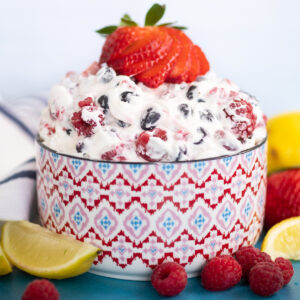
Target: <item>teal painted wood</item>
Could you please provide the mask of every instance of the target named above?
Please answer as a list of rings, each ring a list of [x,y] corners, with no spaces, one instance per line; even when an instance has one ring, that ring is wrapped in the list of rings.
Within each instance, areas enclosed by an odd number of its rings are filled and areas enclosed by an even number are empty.
[[[140,282],[120,280],[107,278],[95,275],[90,273],[87,273],[78,277],[64,280],[54,280],[53,282],[59,291],[61,300],[98,300],[102,299],[117,300],[130,299],[147,300],[164,299],[160,297],[152,287],[150,282]],[[185,290],[179,295],[171,299],[182,300],[197,300],[201,299],[210,300],[228,299],[233,300],[237,299],[250,300],[263,298],[253,294],[247,284],[241,283],[229,290],[221,292],[210,292],[203,289],[200,283],[200,278],[188,279],[188,284]],[[13,273],[9,275],[0,277],[0,300],[20,300],[26,285],[36,278],[23,272],[15,269]],[[271,298],[273,300],[296,300],[300,299],[300,261],[293,263],[295,274],[291,282]]]

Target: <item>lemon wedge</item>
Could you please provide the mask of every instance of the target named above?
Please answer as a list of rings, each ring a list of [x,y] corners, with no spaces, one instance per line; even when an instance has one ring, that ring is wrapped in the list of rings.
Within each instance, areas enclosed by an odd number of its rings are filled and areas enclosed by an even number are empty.
[[[263,241],[261,250],[268,253],[273,260],[277,257],[283,257],[287,259],[300,260],[300,216],[298,217],[289,218],[273,226],[267,233]]]
[[[283,169],[300,166],[300,111],[291,112],[283,114],[270,118],[267,123],[268,139],[268,171],[269,173]]]
[[[11,265],[4,254],[0,245],[0,276],[3,275],[4,275],[8,274],[12,272],[12,268]]]
[[[2,230],[2,238],[1,243],[4,252],[13,265],[30,274],[40,277],[55,279],[62,279],[77,276],[89,270],[96,256],[100,253],[100,249],[89,244],[81,242],[67,236],[54,233],[38,225],[25,221],[9,221],[4,224]]]

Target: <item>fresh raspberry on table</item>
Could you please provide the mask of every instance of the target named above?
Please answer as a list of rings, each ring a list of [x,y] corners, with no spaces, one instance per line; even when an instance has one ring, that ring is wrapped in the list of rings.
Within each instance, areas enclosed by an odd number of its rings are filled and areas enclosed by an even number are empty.
[[[56,288],[53,283],[52,284],[49,280],[43,279],[41,280],[35,280],[30,283],[26,288],[22,297],[22,300],[58,300],[59,298],[59,294]]]
[[[268,177],[267,184],[267,197],[266,201],[265,224],[268,229],[269,228],[281,221],[287,218],[298,216],[300,216],[300,169],[293,169],[289,170],[276,173],[272,174]]]
[[[167,296],[174,296],[178,294],[183,291],[187,283],[187,274],[185,270],[182,266],[175,262],[166,262],[159,265],[155,268],[152,274],[151,281],[153,286],[160,295]]]
[[[231,129],[233,133],[242,144],[249,138],[251,138],[252,134],[256,127],[256,122],[257,118],[254,112],[253,113],[253,108],[251,104],[247,101],[243,99],[235,99],[227,102],[223,110],[224,114],[225,112],[225,117],[231,121],[232,125]]]
[[[292,263],[288,260],[282,257],[279,257],[275,259],[275,261],[276,265],[281,269],[284,281],[284,285],[287,285],[290,281],[294,274],[294,271]]]
[[[246,246],[248,247],[243,247],[238,250],[235,255],[236,260],[238,261],[242,268],[243,276],[247,281],[248,279],[249,273],[252,267],[261,262],[272,262],[272,260],[268,253],[262,252],[257,248],[255,248],[252,246]]]
[[[239,263],[232,257],[228,255],[222,255],[214,258],[209,261],[204,267],[201,274],[201,279],[203,287],[208,290],[213,291],[220,291],[228,289],[236,285],[241,279],[242,273],[242,269]]]
[[[273,262],[260,262],[253,267],[250,272],[249,277],[249,282],[251,290],[256,294],[262,296],[270,296],[277,292],[283,287],[284,281],[282,273],[280,268]]]
[[[166,131],[158,128],[155,128],[157,129],[147,131],[143,131],[138,137],[136,141],[136,151],[137,155],[150,162],[155,162],[160,161],[167,157],[168,154],[166,149],[165,149],[161,145],[161,141],[165,142],[168,140],[167,133]]]

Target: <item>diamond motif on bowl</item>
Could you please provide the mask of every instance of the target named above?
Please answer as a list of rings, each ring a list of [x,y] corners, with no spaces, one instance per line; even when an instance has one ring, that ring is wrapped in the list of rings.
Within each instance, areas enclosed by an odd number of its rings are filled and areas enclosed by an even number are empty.
[[[164,237],[170,239],[170,238],[175,239],[177,235],[182,223],[181,219],[174,211],[169,208],[167,208],[163,213],[157,220],[156,222],[156,226],[158,230],[163,236]]]
[[[85,230],[89,220],[88,221],[88,216],[87,214],[79,203],[76,203],[72,208],[70,211],[70,221],[73,227],[74,231],[78,234],[82,235],[83,231]],[[76,198],[77,202],[79,200],[80,202],[79,198]]]
[[[113,233],[116,229],[118,225],[118,221],[116,217],[111,213],[110,209],[108,209],[105,207],[103,208],[102,208],[96,216],[95,215],[94,222],[96,227],[99,231],[101,236],[107,237],[113,234]]]
[[[212,218],[210,212],[208,211],[202,205],[197,207],[196,207],[191,215],[188,220],[188,225],[197,238],[201,239],[201,236],[205,234],[209,229]]]
[[[129,214],[126,218],[125,218],[123,223],[125,228],[131,237],[135,239],[140,239],[148,230],[150,226],[150,222],[146,214],[145,214],[138,208],[134,208]]]

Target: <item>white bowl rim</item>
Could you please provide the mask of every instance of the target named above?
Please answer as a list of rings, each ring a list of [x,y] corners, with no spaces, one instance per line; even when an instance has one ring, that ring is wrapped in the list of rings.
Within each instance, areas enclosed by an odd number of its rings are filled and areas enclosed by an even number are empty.
[[[242,151],[235,153],[231,155],[224,155],[220,156],[212,157],[196,160],[175,161],[147,162],[142,162],[120,161],[114,161],[102,160],[92,159],[84,157],[81,157],[63,153],[56,151],[45,145],[39,135],[36,136],[36,141],[40,146],[48,151],[63,156],[74,159],[81,160],[89,161],[99,163],[119,164],[138,165],[153,165],[172,164],[193,163],[213,160],[217,160],[240,155],[250,152],[259,148],[264,145],[267,141],[267,136],[258,144],[252,147]]]

